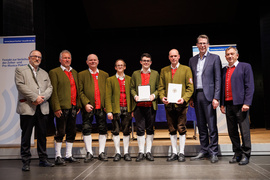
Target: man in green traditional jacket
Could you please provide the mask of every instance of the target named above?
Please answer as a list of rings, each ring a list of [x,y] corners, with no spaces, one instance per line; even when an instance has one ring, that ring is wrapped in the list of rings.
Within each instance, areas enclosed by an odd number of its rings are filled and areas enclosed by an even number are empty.
[[[98,57],[94,54],[90,54],[87,58],[86,62],[89,68],[89,69],[83,71],[78,74],[79,80],[79,92],[80,98],[82,105],[82,109],[83,129],[82,131],[87,153],[84,161],[85,163],[89,162],[93,160],[92,141],[92,135],[91,137],[92,130],[92,126],[93,118],[94,114],[96,119],[99,135],[99,160],[104,161],[109,161],[105,153],[105,149],[107,130],[106,114],[104,109],[105,107],[106,80],[109,76],[108,73],[98,69],[97,67],[99,63]]]
[[[180,55],[177,49],[172,49],[169,53],[169,59],[172,64],[161,69],[160,77],[159,86],[158,90],[160,98],[165,105],[166,114],[172,147],[172,151],[171,156],[166,161],[173,161],[178,159],[179,162],[184,162],[185,160],[184,152],[185,142],[186,136],[185,135],[187,130],[186,127],[186,115],[189,101],[193,93],[193,89],[192,74],[191,69],[187,66],[183,65],[179,63]],[[180,99],[176,103],[172,103],[168,102],[167,98],[168,88],[169,83],[182,84],[182,95]],[[177,149],[177,130],[180,135],[179,139],[180,143],[180,152],[178,156]]]
[[[120,145],[120,135],[119,137],[120,128],[122,127],[123,134],[124,156],[124,161],[131,161],[131,158],[129,152],[128,153],[130,134],[130,129],[132,118],[131,114],[132,110],[132,101],[130,93],[130,84],[131,76],[125,75],[124,71],[126,68],[126,64],[123,59],[118,59],[115,63],[115,70],[117,71],[116,75],[112,76],[107,79],[106,86],[106,97],[105,102],[107,115],[108,119],[112,120],[112,131],[116,154],[115,153],[114,161],[117,161],[121,160]],[[119,122],[121,118],[121,123]]]
[[[72,60],[70,51],[64,50],[60,53],[59,59],[61,66],[51,70],[49,73],[53,88],[51,99],[51,106],[55,116],[56,116],[56,134],[54,138],[55,140],[55,165],[65,165],[65,162],[66,161],[71,162],[80,162],[73,157],[72,156],[72,151],[73,143],[75,139],[76,135],[76,116],[79,109],[78,84],[78,78],[77,71],[73,69],[70,65]],[[66,135],[66,149],[65,161],[62,158],[61,153],[62,142],[65,135]]]
[[[136,121],[137,131],[137,139],[139,148],[139,152],[136,161],[138,162],[144,159],[144,146],[146,140],[146,159],[150,161],[154,161],[154,158],[151,152],[154,134],[154,126],[157,107],[158,90],[159,76],[157,71],[150,69],[152,62],[150,53],[143,53],[141,57],[140,64],[141,62],[142,67],[141,69],[133,72],[131,80],[131,94],[136,102],[136,106],[133,106],[134,116]],[[138,89],[139,86],[144,86],[149,84],[150,88],[150,93],[149,91],[150,97],[146,100],[140,100]],[[145,141],[145,130],[147,135]]]

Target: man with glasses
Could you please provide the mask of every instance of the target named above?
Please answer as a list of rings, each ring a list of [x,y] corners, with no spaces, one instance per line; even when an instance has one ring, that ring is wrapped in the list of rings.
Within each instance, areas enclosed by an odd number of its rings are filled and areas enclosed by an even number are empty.
[[[52,82],[53,90],[51,101],[51,106],[55,116],[56,116],[56,134],[54,138],[55,140],[55,165],[65,165],[65,161],[74,163],[81,162],[72,156],[72,151],[73,143],[75,139],[76,135],[76,116],[79,109],[78,84],[78,75],[76,70],[71,67],[71,63],[72,59],[71,54],[68,50],[64,50],[60,53],[59,60],[61,66],[51,70],[49,73]],[[66,152],[64,161],[62,158],[61,152],[62,142],[65,135],[66,135]]]
[[[177,49],[173,49],[169,51],[169,59],[172,64],[161,69],[160,77],[160,81],[158,90],[159,92],[159,96],[161,100],[165,105],[166,115],[170,136],[172,150],[171,156],[167,158],[167,161],[173,161],[177,160],[180,162],[185,162],[185,157],[184,152],[186,136],[187,129],[186,126],[186,115],[188,108],[188,103],[193,93],[193,88],[192,73],[189,67],[179,63],[180,55]],[[172,103],[168,101],[168,97],[167,96],[169,83],[178,84],[182,84],[182,95],[180,99],[177,99],[177,103]],[[178,154],[177,150],[177,131],[179,134],[179,138],[180,150]]]
[[[105,102],[107,115],[108,119],[112,120],[112,132],[116,155],[115,153],[114,161],[118,161],[121,160],[120,145],[120,135],[119,137],[120,128],[122,128],[123,134],[124,156],[124,161],[130,161],[132,160],[128,151],[129,145],[130,133],[130,129],[132,117],[131,115],[132,109],[132,101],[130,93],[130,84],[131,76],[125,75],[124,71],[126,68],[126,64],[123,59],[118,59],[115,64],[116,75],[112,76],[107,79],[106,86],[106,98]],[[121,123],[119,122],[121,118]]]
[[[199,160],[204,158],[210,155],[210,160],[212,164],[218,162],[218,134],[217,121],[216,108],[218,107],[220,98],[221,90],[221,61],[219,56],[208,52],[209,42],[208,36],[204,35],[200,35],[197,39],[197,46],[199,50],[199,54],[189,59],[189,67],[191,68],[193,75],[194,87],[194,91],[193,98],[190,102],[191,107],[195,107],[195,111],[197,119],[197,126],[198,126],[201,149],[199,153],[196,157],[193,157],[189,160]]]
[[[82,105],[83,130],[82,130],[84,142],[85,144],[87,153],[84,162],[87,163],[93,160],[92,141],[92,135],[91,137],[92,129],[92,124],[94,116],[95,116],[99,134],[99,154],[98,158],[102,161],[108,161],[107,155],[105,153],[105,147],[107,135],[107,129],[106,114],[104,109],[105,107],[106,85],[106,80],[109,76],[109,74],[99,69],[98,68],[99,61],[98,57],[94,54],[90,54],[87,58],[86,63],[89,68],[79,73],[79,84],[80,98]]]
[[[39,166],[48,167],[55,166],[46,159],[48,158],[46,150],[46,134],[47,130],[46,127],[48,118],[49,110],[49,106],[48,99],[50,98],[53,89],[48,73],[39,67],[42,59],[41,51],[35,50],[30,52],[28,59],[29,59],[29,63],[27,66],[17,67],[15,71],[15,82],[18,92],[18,100],[16,113],[20,114],[20,126],[22,131],[21,136],[21,155],[23,164],[22,171],[30,171],[31,154],[30,150],[31,144],[31,137],[33,128],[35,125],[35,131],[37,138],[37,148],[39,159]]]
[[[136,106],[133,107],[134,115],[136,121],[137,131],[137,139],[139,148],[139,152],[136,161],[138,162],[144,159],[145,137],[145,130],[146,132],[146,159],[150,161],[154,161],[154,157],[152,155],[151,150],[153,141],[154,131],[154,125],[157,107],[158,90],[159,75],[157,71],[150,69],[152,63],[151,59],[151,55],[147,53],[143,53],[140,62],[142,66],[141,70],[134,71],[132,75],[131,82],[131,94],[136,102]],[[138,95],[138,86],[150,85],[150,96],[148,101],[140,101],[140,97]]]

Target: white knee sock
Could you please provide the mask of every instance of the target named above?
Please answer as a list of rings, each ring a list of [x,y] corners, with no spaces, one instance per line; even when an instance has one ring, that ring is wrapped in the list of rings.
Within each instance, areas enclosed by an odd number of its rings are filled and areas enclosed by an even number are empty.
[[[145,143],[145,136],[137,136],[137,138],[139,149],[139,153],[144,153]]]
[[[73,143],[67,142],[66,143],[66,158],[68,158],[72,156],[72,151]]]
[[[60,158],[61,156],[62,158],[61,153],[62,142],[56,142],[55,140],[55,159],[59,156]]]
[[[171,144],[172,148],[172,153],[177,154],[177,135],[170,135]]]
[[[107,139],[106,135],[99,135],[99,154],[102,154],[100,153],[105,152],[105,151],[106,137]]]
[[[115,148],[115,153],[118,154],[116,153],[120,154],[120,136],[118,135],[113,135],[113,139]]]
[[[127,136],[123,136],[123,142],[124,150],[124,154],[127,154],[128,153],[129,145],[129,140],[130,136],[129,135]]]
[[[150,152],[151,154],[151,151],[153,140],[154,135],[147,135],[146,138],[146,153]]]
[[[184,134],[185,135],[180,135],[179,140],[180,146],[179,144],[180,148],[180,153],[184,154],[185,143],[186,139],[186,135]]]
[[[93,155],[92,146],[92,139],[91,135],[87,135],[83,136],[83,139],[85,144],[86,152],[88,152]]]

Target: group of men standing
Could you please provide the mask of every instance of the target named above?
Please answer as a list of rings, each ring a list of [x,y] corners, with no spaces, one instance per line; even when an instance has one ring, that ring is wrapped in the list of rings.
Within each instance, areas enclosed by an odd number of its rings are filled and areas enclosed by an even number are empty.
[[[236,48],[230,46],[226,51],[226,58],[229,65],[221,70],[221,62],[219,56],[208,52],[209,40],[206,35],[200,35],[197,39],[197,46],[200,53],[190,59],[188,67],[179,63],[180,55],[177,49],[169,50],[169,58],[171,65],[162,68],[160,73],[150,68],[152,63],[151,54],[143,53],[140,60],[142,66],[140,70],[134,71],[131,77],[125,74],[126,64],[123,59],[116,60],[115,65],[116,75],[109,77],[108,73],[98,69],[99,60],[95,54],[88,55],[86,62],[89,68],[79,73],[71,67],[71,54],[68,50],[61,51],[59,59],[61,66],[50,71],[49,75],[39,67],[42,57],[40,52],[36,50],[31,51],[29,57],[29,65],[16,68],[15,81],[19,94],[17,111],[20,115],[22,133],[21,152],[23,165],[22,171],[30,171],[30,139],[33,127],[36,126],[37,140],[37,148],[41,166],[52,167],[54,164],[47,160],[46,145],[46,122],[49,112],[49,106],[48,99],[50,98],[51,107],[56,118],[55,124],[56,128],[55,143],[55,165],[64,165],[68,162],[76,163],[80,162],[72,156],[72,149],[76,134],[76,116],[81,110],[83,122],[82,132],[86,150],[85,163],[92,161],[94,157],[92,147],[92,123],[95,115],[99,136],[99,152],[98,159],[102,161],[108,161],[105,151],[107,130],[106,115],[112,122],[112,131],[115,148],[114,162],[121,160],[119,132],[123,131],[123,156],[125,161],[132,161],[129,151],[130,127],[133,116],[136,120],[138,149],[137,162],[144,160],[155,161],[151,151],[154,137],[154,127],[158,98],[164,103],[170,136],[172,151],[166,161],[174,161],[185,162],[184,152],[187,128],[186,127],[186,116],[188,105],[195,108],[200,138],[201,149],[198,155],[189,160],[199,160],[209,156],[212,163],[218,162],[218,135],[216,109],[221,104],[221,111],[226,114],[229,134],[233,145],[233,150],[235,154],[230,163],[238,162],[241,166],[249,162],[251,148],[248,113],[252,100],[254,89],[254,81],[251,66],[246,63],[238,62],[238,52]],[[167,98],[169,83],[182,84],[182,97],[175,103],[169,102]],[[139,99],[138,86],[150,85],[150,97],[146,102]],[[66,136],[66,148],[65,159],[61,155],[62,144],[64,136]],[[238,123],[240,127],[242,138],[242,145],[241,147],[238,129]],[[179,135],[180,148],[178,153],[177,146],[177,131]]]

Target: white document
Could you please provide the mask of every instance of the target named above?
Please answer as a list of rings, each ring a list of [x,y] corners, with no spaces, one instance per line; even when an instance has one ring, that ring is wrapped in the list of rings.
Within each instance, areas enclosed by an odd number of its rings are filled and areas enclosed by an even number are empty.
[[[170,103],[175,103],[181,98],[182,94],[182,84],[179,84],[169,83],[168,86],[167,101]]]
[[[142,86],[138,86],[138,92],[139,100],[137,101],[150,101],[150,85],[140,85]]]

